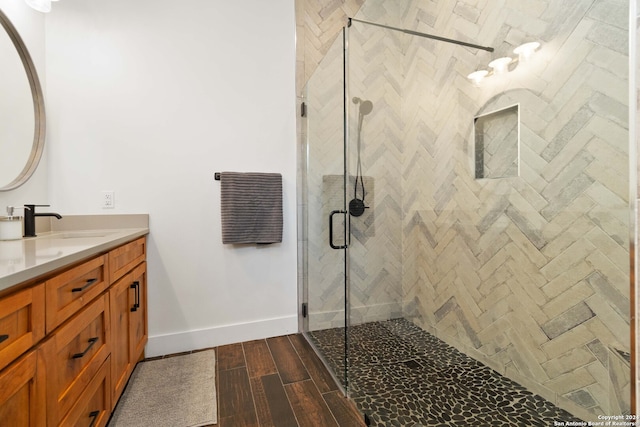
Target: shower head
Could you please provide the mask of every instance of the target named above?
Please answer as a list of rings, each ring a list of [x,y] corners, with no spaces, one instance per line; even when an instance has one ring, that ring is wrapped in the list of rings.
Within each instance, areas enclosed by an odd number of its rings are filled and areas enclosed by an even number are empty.
[[[360,103],[360,107],[359,110],[360,114],[365,115],[370,114],[373,109],[373,104],[371,101],[365,100]]]
[[[352,100],[354,104],[360,104],[359,107],[359,114],[363,116],[369,114],[373,109],[373,104],[372,102],[368,100],[364,100],[364,101],[357,97],[353,97]]]

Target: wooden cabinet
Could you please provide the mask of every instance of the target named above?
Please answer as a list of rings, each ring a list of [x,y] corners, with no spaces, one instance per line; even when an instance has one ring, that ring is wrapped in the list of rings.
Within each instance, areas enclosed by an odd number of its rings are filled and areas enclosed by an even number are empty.
[[[110,360],[106,360],[102,365],[99,370],[77,400],[75,404],[69,411],[66,417],[61,421],[60,425],[69,426],[86,426],[101,427],[106,425],[109,419],[112,410],[111,405]]]
[[[46,365],[47,379],[47,413],[48,425],[57,425],[80,397],[86,387],[97,373],[109,355],[111,340],[109,314],[109,302],[108,295],[104,294],[91,303],[53,334],[42,346]]]
[[[16,427],[39,426],[45,425],[45,398],[44,367],[40,358],[39,350],[33,350],[11,365],[0,373],[0,425]]]
[[[143,237],[124,245],[109,252],[109,267],[111,284],[113,283],[137,265],[146,259],[146,238]]]
[[[10,363],[33,346],[45,336],[44,322],[45,308],[44,285],[39,284],[29,288],[19,291],[0,300],[0,371]]]
[[[47,333],[51,332],[64,321],[70,317],[91,300],[102,293],[109,285],[106,266],[107,256],[103,255],[81,264],[46,281],[46,325]]]
[[[112,405],[115,407],[137,362],[143,357],[144,348],[148,340],[147,307],[146,250],[146,238],[140,238],[109,252],[109,268],[112,285],[109,292],[111,311],[112,346],[111,357]]]
[[[142,359],[144,355],[144,349],[148,340],[148,326],[147,303],[147,279],[146,262],[136,267],[132,272],[133,282],[137,287],[137,305],[130,320],[131,340],[132,353],[135,361]]]
[[[138,360],[142,358],[148,337],[147,324],[146,238],[142,237],[93,258],[18,287],[18,291],[0,298],[0,426],[56,426],[60,425],[105,426]]]
[[[146,265],[144,261],[122,277],[112,286],[109,293],[111,309],[112,348],[111,352],[112,366],[112,384],[113,390],[112,403],[114,407],[123,391],[132,372],[138,360],[142,357],[144,348],[148,338],[147,328]]]

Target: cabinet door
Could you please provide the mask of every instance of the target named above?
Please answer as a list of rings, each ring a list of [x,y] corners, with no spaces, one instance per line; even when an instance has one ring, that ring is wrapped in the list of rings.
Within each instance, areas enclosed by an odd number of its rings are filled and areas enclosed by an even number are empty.
[[[112,286],[109,293],[111,310],[112,334],[111,356],[112,384],[113,392],[111,401],[114,408],[124,389],[137,361],[141,358],[148,338],[147,327],[146,278],[146,262],[144,262],[128,273]]]
[[[111,347],[111,370],[113,395],[112,396],[112,406],[115,406],[127,383],[129,376],[133,369],[132,359],[133,360],[130,342],[132,341],[130,329],[131,318],[135,307],[135,288],[132,288],[133,282],[132,275],[129,273],[123,277],[111,287],[109,292],[111,316],[112,344]]]
[[[143,357],[144,349],[148,339],[147,304],[147,281],[146,262],[143,262],[132,271],[133,282],[136,286],[137,297],[137,303],[136,310],[132,312],[132,316],[130,325],[131,345],[131,353],[133,358],[132,363],[134,364]]]
[[[33,287],[22,290],[0,299],[0,371],[43,338],[45,334],[45,300],[44,285],[40,284]]]
[[[38,350],[34,350],[17,361],[4,370],[0,372],[0,425],[13,427],[44,426],[46,422],[45,417],[45,398],[44,369]]]

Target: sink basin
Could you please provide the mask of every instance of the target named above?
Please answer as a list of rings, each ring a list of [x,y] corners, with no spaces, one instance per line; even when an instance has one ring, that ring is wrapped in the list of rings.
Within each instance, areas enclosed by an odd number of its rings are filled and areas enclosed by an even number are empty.
[[[113,232],[103,231],[71,231],[67,232],[54,233],[50,237],[54,238],[67,239],[89,238],[93,238],[104,237],[114,233]]]

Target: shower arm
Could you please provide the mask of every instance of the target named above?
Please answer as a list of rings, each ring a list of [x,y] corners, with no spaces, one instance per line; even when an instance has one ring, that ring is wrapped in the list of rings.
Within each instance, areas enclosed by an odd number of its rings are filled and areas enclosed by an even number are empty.
[[[352,22],[353,21],[383,28],[402,32],[406,34],[432,39],[445,42],[474,48],[484,50],[489,52],[493,52],[495,48],[473,44],[462,41],[429,34],[406,29],[399,28],[377,23],[361,20],[354,18],[348,18],[348,27],[350,27]]]

